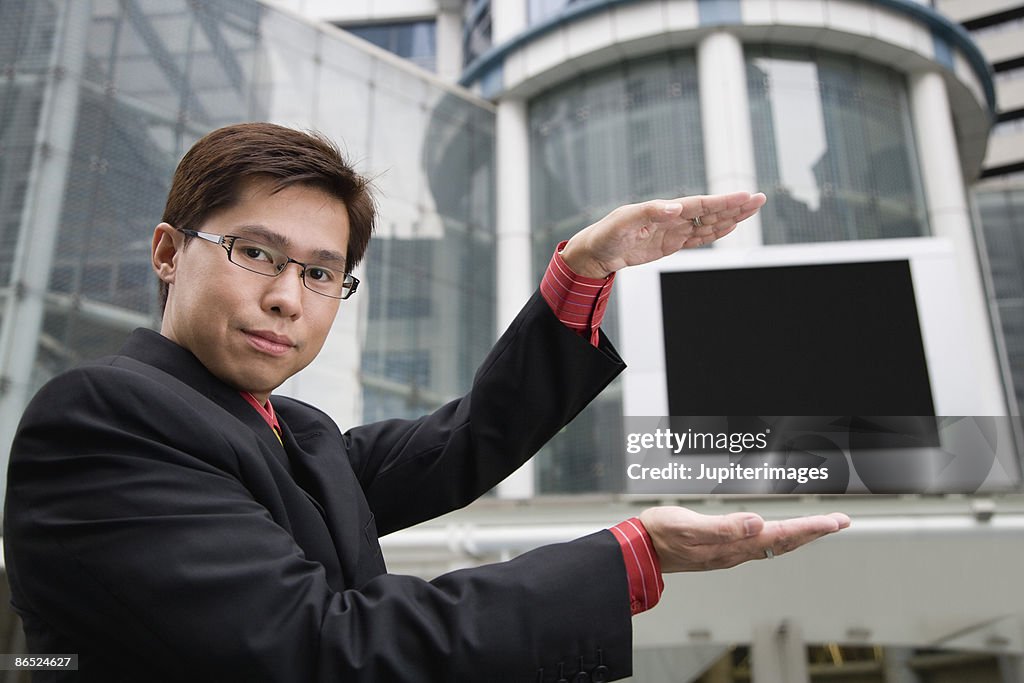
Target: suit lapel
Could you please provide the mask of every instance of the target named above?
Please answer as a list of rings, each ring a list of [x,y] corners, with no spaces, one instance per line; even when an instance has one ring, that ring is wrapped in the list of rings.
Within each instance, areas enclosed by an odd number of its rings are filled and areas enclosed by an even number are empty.
[[[330,584],[340,591],[346,586],[359,585],[385,571],[370,512],[358,481],[347,458],[337,426],[320,412],[286,397],[271,397],[282,431],[282,440],[278,440],[272,429],[239,392],[213,376],[192,353],[152,330],[140,329],[132,333],[122,349],[121,354],[161,372],[182,383],[181,391],[192,390],[200,393],[257,435],[266,457],[279,461],[293,483],[299,486],[324,520],[324,542],[330,539],[333,549],[317,542],[317,552],[308,552],[312,558],[326,552],[337,558],[336,564],[321,556]]]
[[[294,478],[320,506],[336,548],[343,551],[337,554],[348,585],[358,585],[385,571],[370,511],[361,488],[342,445],[341,435],[336,425],[320,412],[286,397],[272,397],[283,434],[283,440],[292,465]]]
[[[210,373],[191,352],[152,330],[139,328],[130,335],[121,350],[121,355],[127,356],[167,373],[202,394],[222,408],[255,433],[261,442],[286,469],[290,470],[289,462],[283,446],[271,428],[258,413],[241,395],[239,391],[227,385]]]

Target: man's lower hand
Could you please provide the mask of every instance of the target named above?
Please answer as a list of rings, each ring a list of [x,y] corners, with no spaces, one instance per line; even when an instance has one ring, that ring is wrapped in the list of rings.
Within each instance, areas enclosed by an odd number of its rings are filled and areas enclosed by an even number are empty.
[[[842,513],[809,516],[768,522],[755,513],[740,512],[723,515],[706,515],[681,507],[668,506],[646,509],[640,516],[657,552],[663,573],[729,568],[750,560],[770,558],[793,550],[823,536],[839,531],[851,525],[849,517]]]

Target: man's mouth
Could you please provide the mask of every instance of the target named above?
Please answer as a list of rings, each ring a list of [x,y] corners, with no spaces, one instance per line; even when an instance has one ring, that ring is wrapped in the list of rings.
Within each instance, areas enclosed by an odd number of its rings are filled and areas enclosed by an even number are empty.
[[[295,347],[295,343],[289,337],[264,330],[243,330],[249,344],[258,350],[271,355],[280,356],[285,354]]]

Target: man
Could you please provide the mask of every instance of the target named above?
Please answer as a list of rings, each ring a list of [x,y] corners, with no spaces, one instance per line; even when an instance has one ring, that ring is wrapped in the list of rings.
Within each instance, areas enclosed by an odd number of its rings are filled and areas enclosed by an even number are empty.
[[[542,285],[484,362],[468,394],[418,421],[394,420],[341,431],[325,414],[306,404],[270,393],[317,356],[340,305],[359,285],[351,273],[370,240],[375,211],[366,184],[324,139],[267,124],[244,124],[215,131],[198,142],[179,164],[162,221],[153,234],[152,261],[166,302],[160,332],[133,332],[120,354],[61,375],[41,390],[25,413],[11,454],[4,539],[14,608],[21,614],[32,653],[79,653],[80,681],[501,681],[612,680],[630,675],[631,615],[653,606],[661,592],[661,572],[716,568],[782,553],[849,524],[842,514],[769,523],[750,513],[708,517],[680,508],[654,508],[613,528],[566,544],[544,547],[509,562],[446,574],[430,582],[386,573],[377,538],[469,503],[518,467],[624,368],[598,327],[614,271],[722,237],[762,205],[765,196],[743,193],[638,204],[618,209],[560,246]]]

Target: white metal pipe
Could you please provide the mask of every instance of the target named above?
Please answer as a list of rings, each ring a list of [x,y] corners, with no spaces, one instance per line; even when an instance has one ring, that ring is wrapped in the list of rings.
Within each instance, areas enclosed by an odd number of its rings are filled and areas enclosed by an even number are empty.
[[[381,545],[385,551],[447,549],[454,553],[474,556],[505,551],[522,552],[544,545],[569,541],[600,530],[604,526],[583,524],[553,525],[538,524],[524,525],[482,525],[455,523],[443,526],[407,529],[382,538]],[[1018,542],[1024,540],[1024,515],[1016,514],[996,515],[986,521],[972,515],[916,516],[898,516],[856,519],[850,527],[834,538],[838,541],[847,540],[896,538],[910,534],[944,535],[951,540],[964,537],[1004,536]]]

